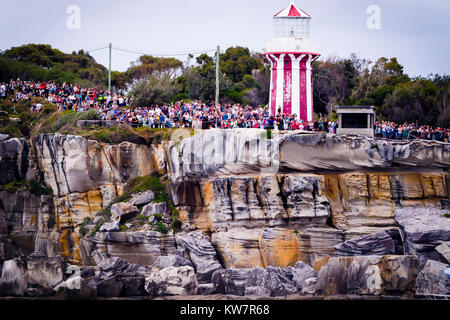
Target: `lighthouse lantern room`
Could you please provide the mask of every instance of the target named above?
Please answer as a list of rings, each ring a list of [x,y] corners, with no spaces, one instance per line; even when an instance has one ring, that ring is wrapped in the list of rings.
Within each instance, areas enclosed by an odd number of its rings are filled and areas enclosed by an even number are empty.
[[[274,39],[265,45],[265,54],[271,63],[271,79],[269,107],[271,114],[275,115],[281,112],[287,114],[296,115],[297,120],[309,121],[313,121],[313,94],[312,71],[312,64],[320,55],[318,46],[311,41],[310,36],[310,28],[311,16],[291,2],[287,7],[274,16]]]

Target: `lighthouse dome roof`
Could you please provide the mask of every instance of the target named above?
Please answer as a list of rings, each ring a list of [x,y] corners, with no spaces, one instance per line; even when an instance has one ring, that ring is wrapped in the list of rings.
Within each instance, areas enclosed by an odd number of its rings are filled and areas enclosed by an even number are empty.
[[[293,18],[311,18],[311,16],[307,13],[295,5],[293,1],[291,1],[289,5],[274,16],[276,18],[284,18],[288,17]]]

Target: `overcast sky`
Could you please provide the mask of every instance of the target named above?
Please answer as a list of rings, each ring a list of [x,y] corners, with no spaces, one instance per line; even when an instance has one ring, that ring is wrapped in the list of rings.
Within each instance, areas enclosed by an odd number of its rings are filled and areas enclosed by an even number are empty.
[[[290,0],[109,0],[42,0],[36,1],[12,0],[0,0],[1,15],[0,26],[0,49],[4,50],[14,46],[31,43],[45,43],[68,53],[75,50],[99,48],[112,42],[114,46],[149,53],[193,52],[212,48],[219,45],[223,48],[236,45],[245,46],[254,51],[263,51],[264,45],[273,38],[273,15],[288,5]],[[409,75],[427,75],[431,73],[450,74],[450,0],[295,0],[297,5],[312,16],[311,38],[320,45],[323,58],[334,54],[345,58],[354,52],[373,61],[382,56],[397,57]],[[139,58],[135,54],[113,51],[112,69],[123,71],[129,67],[130,62]],[[381,10],[381,29],[368,29],[366,23],[369,16],[366,11],[370,5],[377,5]],[[67,26],[69,16],[66,12],[69,5],[77,5],[81,12],[81,29],[70,30]],[[108,65],[108,50],[104,50],[91,53],[100,64]]]

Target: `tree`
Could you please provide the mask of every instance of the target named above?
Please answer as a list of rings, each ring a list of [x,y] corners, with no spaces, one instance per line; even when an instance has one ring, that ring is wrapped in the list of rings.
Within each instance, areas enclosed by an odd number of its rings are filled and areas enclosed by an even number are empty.
[[[388,95],[385,100],[381,110],[382,114],[386,116],[389,120],[396,122],[417,122],[423,125],[434,125],[437,121],[439,113],[437,105],[436,96],[439,90],[431,80],[417,80],[398,84],[392,94]]]
[[[139,82],[134,88],[131,94],[134,96],[136,106],[141,107],[147,107],[151,105],[163,105],[163,104],[171,101],[180,91],[179,85],[172,79],[167,75],[161,78],[155,76],[151,76],[146,79]]]
[[[163,58],[155,57],[147,55],[142,55],[136,62],[132,63],[130,68],[126,72],[128,77],[130,81],[141,80],[150,77],[154,76],[161,79],[165,77],[173,78],[181,69],[183,66],[182,62],[174,58]]]
[[[263,67],[261,61],[251,56],[250,52],[248,48],[240,47],[231,47],[226,50],[225,53],[220,56],[221,61],[220,66],[221,71],[225,73],[232,81],[236,83],[242,81],[245,75],[251,75],[252,71]]]

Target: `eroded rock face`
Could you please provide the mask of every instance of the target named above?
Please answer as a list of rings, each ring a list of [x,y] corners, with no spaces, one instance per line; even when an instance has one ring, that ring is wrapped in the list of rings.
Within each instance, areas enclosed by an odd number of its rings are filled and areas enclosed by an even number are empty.
[[[145,289],[149,294],[154,296],[167,295],[177,295],[181,296],[197,294],[198,286],[197,278],[194,269],[189,266],[183,266],[181,267],[170,267],[151,273],[145,280]]]
[[[419,259],[414,256],[357,256],[353,257],[342,257],[330,258],[327,264],[318,272],[316,288],[318,294],[328,295],[345,294],[373,295],[390,294],[413,294],[415,279],[418,273]]]
[[[46,201],[41,201],[40,197],[34,195],[27,191],[18,191],[14,192],[0,191],[0,258],[5,260],[20,256],[31,254],[34,250],[35,238],[38,231],[41,213]],[[51,225],[54,224],[54,216],[47,222]]]
[[[315,133],[308,134],[295,132],[280,133],[272,132],[272,137],[267,139],[267,131],[256,129],[237,129],[233,130],[207,130],[196,133],[194,136],[183,139],[180,145],[171,144],[168,151],[171,163],[169,173],[174,181],[203,177],[222,176],[236,176],[242,174],[276,173],[280,171],[303,172],[326,171],[363,171],[369,169],[387,169],[394,165],[398,166],[443,169],[448,168],[450,155],[450,148],[448,144],[438,142],[412,141],[408,142],[379,140],[360,136],[327,136]]]
[[[314,134],[287,133],[267,139],[266,130],[211,130],[189,135],[181,143],[167,142],[150,146],[127,143],[111,145],[72,136],[42,135],[33,140],[26,160],[23,155],[26,150],[24,141],[5,138],[0,143],[8,142],[6,158],[14,162],[19,176],[25,172],[27,177],[42,177],[53,189],[55,195],[39,197],[18,192],[14,196],[0,190],[0,260],[31,253],[35,249],[47,255],[85,264],[101,263],[111,257],[120,257],[132,263],[153,267],[154,272],[169,268],[192,267],[197,276],[198,292],[209,293],[217,291],[213,277],[223,272],[223,267],[237,271],[223,274],[229,291],[238,294],[273,296],[300,292],[312,294],[317,286],[326,293],[345,292],[363,294],[403,293],[412,291],[410,285],[416,263],[414,259],[378,258],[372,256],[404,252],[402,239],[392,232],[398,225],[393,212],[402,207],[440,207],[448,198],[448,174],[443,171],[450,165],[448,144],[421,141],[411,142],[379,141],[361,137],[333,137]],[[89,232],[83,236],[78,228],[85,218],[91,218],[123,192],[126,183],[135,177],[149,175],[156,172],[169,178],[168,190],[180,214],[182,233],[164,235],[154,231],[120,232],[117,223],[131,213],[119,207],[115,225],[102,227],[104,232],[90,233],[100,219],[89,226]],[[145,294],[142,270],[135,266],[125,272],[101,270],[102,276],[97,281],[100,296]],[[446,240],[446,232],[425,230],[419,240],[406,234],[405,251],[445,259],[445,251],[436,249]],[[159,204],[150,203],[155,196],[149,191],[134,197],[128,204],[148,208],[141,213],[151,215],[168,211],[167,203]],[[324,284],[324,277],[314,273],[322,268],[335,275],[330,286]],[[330,260],[339,255],[353,255],[347,260]],[[24,161],[30,163],[28,168],[20,171],[17,166]],[[305,273],[296,274],[296,262]],[[250,272],[244,271],[254,267],[266,268]],[[407,231],[409,221],[401,225]],[[256,281],[246,283],[249,276]]]
[[[283,267],[294,266],[297,261],[300,260],[311,265],[323,258],[333,256],[335,251],[334,246],[343,241],[344,237],[342,231],[334,229],[329,228],[273,228],[257,229],[233,228],[226,232],[217,232],[212,234],[212,241],[218,253],[226,268],[239,268],[276,266]]]
[[[216,250],[213,247],[209,238],[200,232],[191,232],[189,233],[176,234],[177,245],[185,250],[189,258],[192,262],[195,268],[199,283],[210,283],[212,274],[217,270],[223,269],[217,258]]]
[[[323,177],[317,176],[307,176],[289,175],[284,178],[282,190],[286,199],[287,211],[290,218],[295,218],[306,217],[310,218],[317,217],[328,217],[330,208],[328,199],[325,197],[324,188],[324,181]]]
[[[444,214],[450,214],[450,210],[442,210],[438,208],[429,208],[419,207],[417,208],[404,208],[396,210],[395,214],[395,218],[401,229],[404,236],[405,252],[411,254],[418,254],[439,261],[438,253],[434,250],[436,246],[440,245],[442,242],[450,240],[450,219],[445,217]]]
[[[300,262],[293,267],[282,268],[276,267],[268,267],[265,269],[257,267],[252,269],[232,269],[219,270],[214,273],[212,279],[216,292],[240,296],[271,296],[273,297],[289,295],[301,292],[313,294],[315,290],[314,286],[315,282],[312,284],[310,279],[316,278],[317,274],[311,267]]]
[[[192,263],[188,260],[178,255],[170,255],[168,256],[162,256],[158,257],[154,263],[153,262],[152,268],[156,268],[160,270],[169,267],[174,267],[189,266],[193,267]]]
[[[433,260],[428,260],[421,272],[418,275],[416,281],[416,295],[450,295],[450,278],[443,272],[450,266]]]
[[[52,188],[56,196],[60,197],[72,193],[82,193],[103,185],[122,184],[135,177],[146,176],[153,172],[152,159],[150,150],[146,146],[124,142],[118,145],[104,144],[78,136],[56,134],[52,135],[43,134],[38,136],[35,141],[40,161],[40,168],[43,172],[45,180]]]
[[[59,283],[63,281],[66,269],[66,267],[61,257],[55,257],[49,258],[45,255],[41,253],[34,253],[27,257],[28,283],[31,285],[37,285],[41,287],[49,288],[53,288]]]
[[[384,231],[373,233],[368,235],[364,235],[341,243],[336,246],[335,247],[338,255],[347,256],[374,255],[386,255],[395,253],[395,243],[393,238],[388,232]]]
[[[128,262],[148,266],[152,265],[160,256],[176,255],[176,246],[174,234],[164,234],[154,231],[147,231],[145,232],[113,232],[97,233],[95,237],[83,244],[83,250],[86,256],[82,258],[87,261],[92,261],[97,254],[100,260],[103,256],[107,258],[114,257],[120,257]],[[133,250],[129,250],[132,246]]]
[[[445,263],[450,264],[450,242],[444,242],[435,248],[436,251],[439,255],[443,263]]]
[[[26,267],[26,262],[19,258],[14,258],[16,259],[5,261],[2,270],[2,274],[0,280],[0,296],[22,296],[25,294],[27,287],[28,275]]]
[[[118,257],[103,260],[99,265],[100,274],[89,281],[88,286],[95,289],[98,296],[105,297],[141,296],[146,295],[144,288],[144,281],[145,275],[148,271],[148,269],[140,265],[135,264],[131,264],[124,260]]]
[[[3,137],[4,139],[0,141],[0,185],[3,185],[13,181],[20,181],[26,178],[27,173],[28,169],[28,159],[29,145],[25,139]]]

